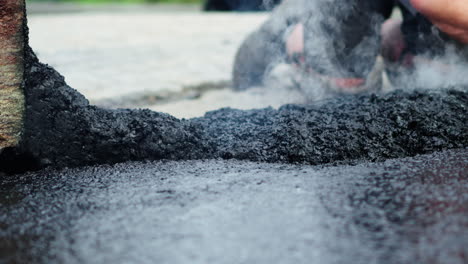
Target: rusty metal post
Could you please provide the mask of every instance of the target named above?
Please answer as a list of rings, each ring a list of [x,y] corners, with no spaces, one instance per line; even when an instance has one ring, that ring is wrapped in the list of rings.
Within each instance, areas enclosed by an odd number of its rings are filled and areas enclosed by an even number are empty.
[[[25,5],[24,0],[0,0],[0,153],[3,148],[16,146],[19,142],[21,135],[25,106],[25,102],[23,90],[23,75],[24,67],[23,56],[25,41],[24,31],[25,15]]]

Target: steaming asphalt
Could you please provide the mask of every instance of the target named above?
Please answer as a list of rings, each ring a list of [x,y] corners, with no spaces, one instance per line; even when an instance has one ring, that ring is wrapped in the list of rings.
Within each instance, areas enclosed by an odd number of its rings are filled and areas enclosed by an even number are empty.
[[[468,252],[468,151],[463,149],[380,163],[335,167],[319,167],[253,163],[233,161],[213,161],[134,163],[59,171],[46,171],[7,178],[1,182],[0,209],[0,262],[5,263],[339,263],[466,263]]]
[[[1,178],[0,187],[0,263],[451,263],[467,263],[468,249],[468,150],[462,149],[379,163],[363,163],[356,166],[327,167],[255,163],[232,161],[148,162],[40,172]],[[152,89],[179,89],[186,83],[227,80],[230,61],[207,57],[200,45],[199,31],[192,34],[192,56],[199,56],[192,64],[181,63],[188,57],[183,46],[151,43],[149,39],[168,42],[171,35],[152,32],[147,23],[161,18],[150,15],[86,14],[35,16],[30,18],[33,47],[38,50],[42,60],[49,62],[65,75],[69,83],[95,100],[127,95],[128,82],[142,82],[131,86],[145,92]],[[205,20],[217,34],[224,34],[223,28],[238,20],[239,24],[232,24],[232,39],[219,46],[219,52],[233,51],[250,24],[262,22],[262,15],[247,15],[240,17],[233,15],[214,15],[218,20]],[[196,101],[178,102],[171,111],[182,116],[198,111],[205,112]],[[197,101],[207,103],[219,96],[227,91],[218,91]],[[204,71],[196,72],[199,59],[207,62]],[[189,103],[195,104],[191,111],[180,112]],[[41,40],[37,37],[47,31],[51,34]],[[148,51],[160,55],[149,58]],[[160,65],[175,59],[178,63]],[[152,68],[155,75],[145,74]],[[245,94],[240,99],[252,98]],[[185,21],[184,25],[197,26]],[[179,51],[182,57],[174,58]]]

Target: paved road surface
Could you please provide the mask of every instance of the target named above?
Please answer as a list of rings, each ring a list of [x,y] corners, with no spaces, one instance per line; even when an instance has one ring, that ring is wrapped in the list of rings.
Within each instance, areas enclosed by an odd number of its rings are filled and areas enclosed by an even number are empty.
[[[134,163],[69,170],[33,173],[7,179],[0,183],[0,262],[31,263],[292,263],[435,263],[466,264],[468,252],[468,151],[464,149],[381,163],[334,167],[321,167],[265,164],[230,161],[209,161]]]

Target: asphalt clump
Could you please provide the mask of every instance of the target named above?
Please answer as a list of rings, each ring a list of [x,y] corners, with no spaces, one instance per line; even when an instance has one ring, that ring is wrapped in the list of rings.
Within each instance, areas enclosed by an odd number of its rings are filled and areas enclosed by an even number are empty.
[[[93,106],[79,93],[67,85],[63,77],[51,67],[40,63],[32,50],[27,46],[25,57],[25,75],[26,117],[21,145],[17,148],[4,151],[0,157],[0,170],[12,172],[49,167],[62,168],[140,160],[185,160],[222,158],[269,162],[280,162],[310,164],[341,163],[352,163],[358,161],[376,161],[468,146],[467,111],[468,95],[466,87],[454,89],[398,91],[381,95],[369,94],[334,98],[315,105],[286,105],[277,110],[270,108],[244,111],[227,108],[208,113],[202,118],[179,120],[169,115],[145,110],[120,109],[116,110],[104,109]]]

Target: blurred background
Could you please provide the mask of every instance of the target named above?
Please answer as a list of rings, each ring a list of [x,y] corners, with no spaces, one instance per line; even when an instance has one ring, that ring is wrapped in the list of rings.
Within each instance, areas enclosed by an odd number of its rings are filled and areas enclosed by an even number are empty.
[[[262,11],[271,9],[282,0],[28,0],[32,2],[71,3],[99,4],[117,3],[121,4],[150,3],[157,3],[180,4],[197,4],[201,6],[206,10],[231,11]]]
[[[202,9],[206,1],[211,1],[209,0],[26,0],[33,12],[48,13],[53,13],[59,11],[78,11],[89,10],[93,8],[100,8],[105,6],[114,8],[119,7],[123,9],[138,5],[143,6],[168,5],[179,5],[183,6]]]
[[[246,36],[260,26],[268,17],[268,12],[253,12],[272,8],[275,2],[270,0],[268,6],[263,5],[261,0],[58,0],[50,1],[38,0],[28,0],[28,22],[30,29],[30,44],[42,62],[49,64],[64,75],[68,84],[82,93],[94,104],[108,108],[148,108],[156,111],[165,112],[180,118],[200,117],[209,111],[225,107],[244,109],[261,108],[270,106],[277,107],[285,103],[296,102],[297,96],[290,93],[282,94],[270,89],[254,89],[244,92],[233,92],[230,83],[232,67],[236,51]],[[233,10],[245,12],[216,12]],[[205,12],[205,8],[215,12]]]
[[[176,3],[200,3],[203,1],[201,0],[29,0],[29,2],[65,2],[86,3],[146,3]]]

